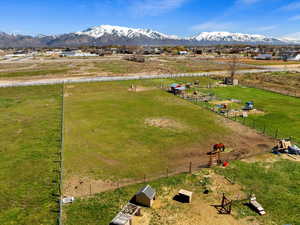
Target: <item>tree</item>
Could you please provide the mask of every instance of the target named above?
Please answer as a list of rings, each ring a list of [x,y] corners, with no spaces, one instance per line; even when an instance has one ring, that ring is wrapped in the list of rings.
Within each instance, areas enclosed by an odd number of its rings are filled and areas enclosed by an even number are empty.
[[[233,56],[232,56],[228,62],[228,70],[229,70],[232,81],[233,81],[234,78],[237,70],[239,61],[237,56],[235,55]]]

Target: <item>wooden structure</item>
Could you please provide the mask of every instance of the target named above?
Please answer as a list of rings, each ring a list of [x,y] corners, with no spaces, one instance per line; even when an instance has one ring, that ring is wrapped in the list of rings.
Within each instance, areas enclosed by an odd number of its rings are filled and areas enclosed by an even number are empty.
[[[139,205],[147,207],[152,207],[153,203],[155,199],[156,193],[154,189],[149,185],[148,185],[144,187],[140,190],[140,191],[135,194],[134,201],[136,203]]]
[[[264,208],[257,202],[256,197],[253,193],[250,197],[249,202],[250,206],[252,206],[260,215],[264,215],[266,214]]]
[[[222,200],[221,204],[220,211],[222,214],[231,214],[232,206],[232,201],[227,198],[223,192]]]
[[[280,140],[277,145],[276,148],[279,152],[280,151],[288,150],[288,148],[292,146],[291,141],[287,140]]]
[[[225,151],[225,145],[221,143],[220,144],[216,144],[213,146],[213,150],[212,151],[208,153],[210,157],[209,160],[208,166],[210,167],[214,165],[218,165],[222,163],[221,158],[221,152]]]
[[[123,208],[116,216],[111,222],[110,225],[132,225],[132,220],[134,216],[141,216],[141,209],[140,207],[136,205],[131,203],[127,203]]]
[[[192,198],[193,192],[188,191],[183,189],[181,189],[178,194],[178,198],[183,202],[190,203],[192,202]]]

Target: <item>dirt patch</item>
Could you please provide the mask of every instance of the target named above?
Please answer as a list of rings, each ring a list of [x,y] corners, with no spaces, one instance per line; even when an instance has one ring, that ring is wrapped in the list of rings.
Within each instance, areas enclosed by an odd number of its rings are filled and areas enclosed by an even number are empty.
[[[101,180],[95,180],[88,177],[85,177],[73,176],[65,180],[64,184],[64,188],[63,195],[66,196],[71,196],[78,197],[91,195],[109,190],[116,188],[116,184],[115,183]]]
[[[210,101],[209,103],[214,105],[225,104],[229,104],[233,102],[229,100],[224,100],[222,101]]]
[[[139,92],[150,91],[155,90],[158,88],[152,87],[148,87],[138,86],[134,86],[130,88],[129,87],[128,91],[135,92]]]
[[[280,158],[290,160],[296,162],[300,162],[300,156],[298,155],[294,155],[282,154],[281,153]]]
[[[266,153],[266,154],[257,155],[246,159],[241,160],[241,161],[249,163],[262,162],[267,162],[272,163],[277,161],[281,158],[276,155],[270,153]]]
[[[240,200],[246,196],[241,190],[241,188],[238,184],[232,185],[224,177],[215,174],[211,172],[211,178],[213,182],[212,186],[214,187],[215,193],[204,196],[204,195],[197,192],[198,191],[194,188],[188,190],[193,191],[193,199],[191,204],[184,204],[173,200],[173,198],[178,191],[177,189],[170,189],[162,191],[157,197],[152,208],[148,209],[142,208],[143,216],[135,218],[134,225],[148,225],[152,224],[177,225],[214,225],[218,224],[233,225],[255,225],[259,224],[255,218],[249,217],[241,220],[234,218],[235,212],[231,215],[225,215],[219,214],[217,210],[213,205],[218,204],[221,202],[222,193],[228,191],[234,194],[227,196],[235,200],[238,193]]]
[[[186,130],[188,127],[185,125],[172,119],[166,118],[148,118],[145,120],[145,124],[152,127],[156,127],[165,129],[178,130]]]
[[[211,188],[212,191],[213,189],[213,194],[216,199],[220,198],[220,195],[221,197],[224,192],[228,198],[232,200],[242,200],[247,198],[247,196],[242,190],[241,192],[242,188],[239,184],[233,184],[228,180],[224,177],[214,173],[212,173],[211,176],[212,183]]]

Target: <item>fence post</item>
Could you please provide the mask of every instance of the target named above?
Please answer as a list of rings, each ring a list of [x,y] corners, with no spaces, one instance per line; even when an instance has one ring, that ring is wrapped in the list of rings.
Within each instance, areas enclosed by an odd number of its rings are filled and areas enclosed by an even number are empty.
[[[189,172],[191,175],[192,171],[192,162],[190,160],[189,168]]]
[[[278,131],[279,131],[277,127],[275,134],[275,139],[279,138],[278,137]]]

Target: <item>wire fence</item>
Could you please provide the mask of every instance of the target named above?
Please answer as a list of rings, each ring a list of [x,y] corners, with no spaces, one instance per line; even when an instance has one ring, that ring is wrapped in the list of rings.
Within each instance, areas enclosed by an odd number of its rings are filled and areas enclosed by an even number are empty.
[[[255,84],[251,82],[241,81],[240,84],[241,85],[246,87],[259,89],[270,92],[274,93],[288,96],[293,97],[300,98],[300,90],[295,88],[286,89],[282,89],[280,90],[261,84]]]
[[[197,97],[196,97],[191,96],[183,98],[195,104],[205,108],[217,114],[233,121],[235,121],[254,129],[259,133],[266,136],[276,139],[284,139],[289,138],[292,142],[293,140],[296,144],[300,144],[296,142],[299,140],[294,139],[292,136],[288,137],[282,132],[279,128],[261,121],[260,120],[248,117],[244,117],[237,114],[231,114],[222,112],[218,110],[207,102],[200,101]]]
[[[63,224],[63,201],[62,203],[63,195],[63,167],[64,169],[63,161],[64,143],[64,84],[63,82],[61,93],[61,133],[61,146],[59,155],[60,157],[60,166],[59,170],[60,174],[59,181],[59,207],[58,224],[61,225]]]
[[[88,197],[103,192],[115,190],[124,187],[131,185],[138,184],[144,184],[160,179],[164,178],[168,178],[175,175],[186,174],[194,174],[199,173],[206,168],[210,168],[209,164],[210,158],[209,154],[205,153],[202,157],[202,162],[196,161],[188,161],[179,165],[171,167],[166,166],[164,170],[141,174],[138,177],[137,175],[127,179],[114,179],[114,181],[108,182],[105,184],[105,188],[99,186],[99,184],[91,182],[82,182],[81,187],[76,185],[76,191],[72,191],[79,197]],[[220,153],[221,157],[221,162],[217,163],[216,161],[212,166],[220,165],[224,162],[232,162],[230,161],[245,159],[253,156],[262,154],[268,152],[268,150],[262,150],[261,152],[257,151],[253,153],[245,152],[230,152]],[[210,152],[209,148],[207,152]]]

